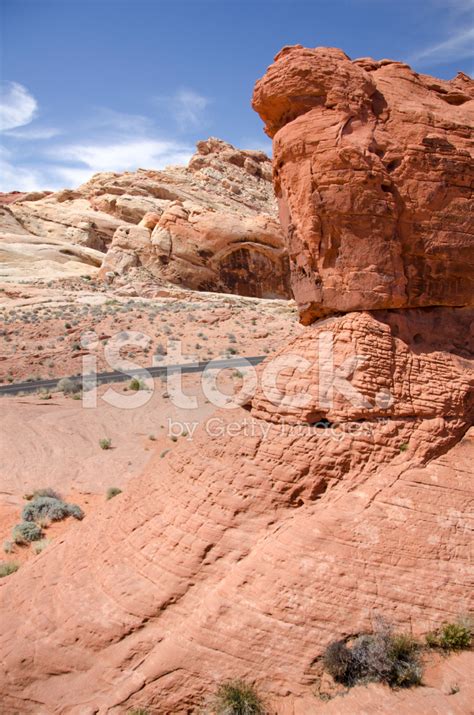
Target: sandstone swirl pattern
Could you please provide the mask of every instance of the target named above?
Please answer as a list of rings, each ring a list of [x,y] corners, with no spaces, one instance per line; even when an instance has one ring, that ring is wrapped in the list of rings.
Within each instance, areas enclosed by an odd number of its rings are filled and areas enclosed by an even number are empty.
[[[161,171],[146,169],[123,173],[109,172],[97,174],[75,190],[22,194],[0,195],[0,279],[14,281],[28,276],[45,280],[62,276],[93,275],[111,281],[141,267],[157,284],[170,283],[191,289],[232,293],[266,298],[290,297],[288,259],[271,184],[271,162],[262,151],[240,150],[219,139],[211,138],[200,142],[187,167],[173,166]]]
[[[203,700],[223,678],[242,677],[257,682],[279,715],[322,713],[327,707],[314,696],[321,654],[328,641],[369,629],[376,611],[417,635],[472,608],[471,532],[473,420],[471,246],[467,242],[465,160],[470,83],[462,77],[451,83],[416,76],[405,65],[367,60],[352,63],[340,50],[285,49],[256,89],[256,104],[275,138],[275,177],[290,254],[294,288],[304,323],[337,312],[312,324],[272,361],[260,366],[260,387],[238,409],[216,413],[224,432],[212,437],[203,425],[191,443],[184,440],[164,459],[159,459],[120,496],[70,530],[65,537],[0,585],[3,619],[0,637],[2,707],[7,712],[79,715],[122,713],[139,705],[162,714],[197,712]],[[372,688],[329,703],[327,713],[357,712],[464,713],[471,707],[472,691],[466,677],[470,656],[457,660],[462,689],[452,696],[430,688],[400,694]],[[384,111],[413,138],[395,158],[394,139],[376,152],[371,143]],[[430,137],[442,101],[455,149],[444,154]],[[402,192],[414,202],[401,220],[397,202]],[[331,359],[339,372],[339,389],[327,380]],[[395,163],[390,184],[386,184],[385,151]],[[432,184],[419,181],[424,166],[434,165]],[[347,399],[348,384],[362,399]],[[421,163],[410,154],[413,143]]]

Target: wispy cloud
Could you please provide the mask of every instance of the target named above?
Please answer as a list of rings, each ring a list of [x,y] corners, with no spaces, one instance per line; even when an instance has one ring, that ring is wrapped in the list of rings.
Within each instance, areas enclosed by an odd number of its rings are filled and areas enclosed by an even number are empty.
[[[0,191],[9,191],[13,190],[24,191],[33,191],[45,189],[44,176],[42,172],[30,167],[20,167],[12,161],[13,157],[9,151],[3,147],[0,147]]]
[[[409,58],[411,62],[415,62],[434,65],[452,61],[474,57],[474,26],[468,29],[458,32],[448,39],[436,44],[426,47],[415,53]]]
[[[140,167],[149,168],[162,168],[169,164],[182,164],[188,161],[193,152],[193,147],[172,141],[152,139],[141,139],[136,141],[124,141],[116,143],[93,143],[62,145],[60,154],[61,158],[81,164],[88,169],[89,173],[101,171],[119,171],[134,170]],[[49,156],[56,157],[58,151],[52,150]]]
[[[134,136],[146,134],[153,130],[154,123],[149,117],[139,114],[133,114],[110,109],[105,107],[95,107],[87,119],[81,121],[78,128],[87,133],[91,132],[96,133],[99,131],[104,130],[113,135],[117,134],[132,133]]]
[[[146,138],[135,141],[123,141],[115,143],[93,143],[57,144],[43,151],[38,151],[37,158],[34,164],[21,165],[18,155],[4,149],[0,154],[0,191],[22,190],[27,191],[68,187],[75,187],[89,180],[94,173],[110,171],[132,171],[139,168],[162,169],[169,165],[183,165],[188,162],[194,151],[193,147],[183,143],[151,138]]]
[[[38,106],[35,99],[24,86],[16,82],[2,81],[0,84],[0,130],[4,131],[25,125],[31,122],[37,112]]]
[[[57,189],[65,186],[74,187],[86,181],[95,173],[109,171],[132,171],[138,168],[162,169],[170,164],[187,164],[195,148],[185,140],[164,134],[150,117],[139,114],[132,114],[102,107],[89,108],[88,114],[66,127],[58,128],[43,126],[35,122],[24,128],[36,115],[38,104],[25,88],[17,83],[9,83],[4,94],[5,100],[2,106],[2,123],[6,130],[4,134],[4,149],[0,155],[0,191],[19,190]],[[207,100],[188,90],[184,90],[173,97],[176,120],[184,125],[197,124],[207,104]]]
[[[181,88],[175,92],[172,96],[165,96],[157,97],[155,101],[163,111],[170,113],[176,122],[181,131],[196,129],[207,124],[208,118],[206,114],[206,110],[211,103],[210,99],[189,88]]]
[[[10,137],[18,139],[31,141],[51,139],[62,134],[61,130],[51,127],[30,127],[26,129],[14,129],[6,131],[5,134]]]
[[[443,22],[439,25],[445,28],[445,37],[412,53],[407,61],[416,63],[422,66],[436,65],[474,58],[474,0],[431,0],[432,6],[436,8],[443,13]]]

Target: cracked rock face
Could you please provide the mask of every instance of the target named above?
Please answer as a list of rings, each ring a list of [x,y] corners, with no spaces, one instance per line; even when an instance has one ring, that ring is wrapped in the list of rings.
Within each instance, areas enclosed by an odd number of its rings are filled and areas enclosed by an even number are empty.
[[[0,278],[11,280],[22,276],[27,262],[32,274],[42,278],[60,275],[98,274],[99,278],[109,280],[126,275],[131,269],[144,268],[159,284],[170,283],[194,290],[222,292],[265,298],[290,298],[289,265],[271,180],[271,162],[262,151],[240,150],[219,139],[212,138],[197,143],[197,151],[187,167],[175,166],[159,171],[140,169],[134,172],[96,174],[76,190],[40,193],[0,195]]]
[[[474,166],[472,154],[472,133],[474,122],[474,81],[461,73],[450,82],[415,73],[407,64],[385,60],[378,62],[368,58],[352,61],[340,49],[285,47],[255,86],[253,105],[263,120],[274,147],[274,181],[291,261],[292,286],[304,324],[336,311],[367,310],[437,305],[456,306],[474,303],[474,240],[471,207]]]
[[[401,63],[365,59],[353,63],[339,50],[285,49],[256,89],[255,102],[275,140],[275,172],[290,253],[294,290],[307,328],[273,358],[259,366],[257,388],[233,410],[221,410],[162,459],[158,456],[121,496],[69,530],[64,538],[0,584],[3,619],[0,642],[3,676],[0,691],[5,711],[51,715],[122,714],[134,706],[172,715],[196,712],[221,681],[240,677],[257,683],[277,715],[313,715],[326,712],[314,692],[321,672],[319,659],[329,641],[369,631],[376,613],[418,636],[472,609],[471,523],[469,508],[473,501],[473,312],[469,284],[462,131],[451,112],[467,111],[469,82],[461,77],[450,83],[419,77]],[[329,704],[329,712],[415,713],[468,712],[473,692],[464,675],[460,694],[420,687],[414,694],[365,689]],[[181,202],[116,237],[125,248],[129,240],[149,251],[147,241],[165,256],[189,223],[209,220]],[[457,151],[449,158],[421,129],[429,116],[439,132],[445,122]],[[381,188],[400,137],[387,128],[400,126],[405,121],[400,165],[394,164],[389,192]],[[382,152],[379,157],[373,143],[381,131],[388,140]],[[419,180],[426,165],[433,166],[433,182]],[[401,194],[410,206],[397,215],[396,201]],[[446,193],[429,203],[428,192],[442,190]],[[446,106],[444,121],[436,115],[441,102]],[[403,101],[390,98],[396,84]],[[468,652],[457,677],[468,670]],[[457,179],[448,180],[450,160]]]
[[[263,152],[239,150],[221,140],[213,138],[197,143],[197,151],[186,167],[171,167],[164,171],[143,171],[120,175],[100,174],[81,188],[97,209],[139,224],[149,231],[141,234],[121,228],[116,231],[99,273],[100,278],[114,272],[121,275],[131,267],[142,266],[157,278],[189,289],[222,292],[265,298],[290,296],[288,259],[271,186],[271,162]]]
[[[311,326],[282,352],[318,362],[314,348],[321,337],[331,331],[337,369],[356,349],[370,354],[353,383],[371,401],[376,390],[395,389],[396,404],[374,410],[344,407],[339,392],[334,407],[316,415],[320,424],[307,425],[307,409],[273,413],[268,405],[296,394],[317,394],[322,377],[314,367],[285,377],[283,395],[257,393],[244,408],[220,412],[189,441],[183,440],[164,460],[157,455],[144,475],[131,481],[121,496],[69,530],[65,537],[0,585],[3,620],[0,638],[3,678],[0,690],[6,712],[76,715],[123,712],[139,706],[169,714],[195,712],[219,681],[238,676],[255,681],[271,698],[276,713],[317,713],[321,702],[313,694],[318,675],[317,658],[330,640],[370,629],[374,611],[418,635],[470,609],[470,536],[468,506],[474,497],[472,481],[472,384],[465,370],[467,339],[460,334],[466,319],[463,309],[444,309],[447,334],[460,335],[450,350],[440,348],[440,335],[431,331],[439,315],[424,316],[423,311],[386,313],[375,317],[365,313],[348,314]],[[438,693],[429,704],[447,708],[443,695]],[[464,704],[470,699],[467,685],[461,697]],[[373,696],[383,714],[383,697]]]

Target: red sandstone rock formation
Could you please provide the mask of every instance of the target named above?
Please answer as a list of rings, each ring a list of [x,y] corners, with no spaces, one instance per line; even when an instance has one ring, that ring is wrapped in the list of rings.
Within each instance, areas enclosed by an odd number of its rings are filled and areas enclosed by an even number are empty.
[[[188,167],[169,167],[162,171],[140,169],[135,172],[97,174],[76,190],[65,190],[50,194],[5,195],[3,202],[12,201],[9,206],[0,207],[0,241],[2,256],[0,275],[21,276],[22,263],[27,260],[33,273],[36,265],[38,277],[98,272],[90,266],[99,266],[98,278],[111,280],[141,266],[160,283],[173,283],[189,289],[223,292],[259,297],[290,297],[288,260],[271,181],[271,162],[263,152],[239,150],[216,138],[200,141]]]
[[[410,87],[404,135],[419,138],[428,100],[463,113],[466,79],[449,84],[417,77],[403,65],[365,60],[353,64],[339,50],[286,50],[257,89],[257,104],[275,134],[277,180],[292,218],[288,236],[296,292],[305,322],[332,311],[359,310],[316,322],[259,370],[259,388],[234,411],[217,412],[213,425],[203,426],[192,442],[183,441],[166,459],[159,459],[119,497],[71,529],[65,537],[0,585],[4,618],[0,646],[3,670],[2,701],[7,712],[66,714],[119,713],[140,705],[161,714],[195,712],[216,683],[233,676],[256,681],[278,715],[325,712],[314,694],[319,672],[318,658],[329,641],[370,629],[374,611],[418,635],[472,608],[469,506],[474,496],[471,476],[473,452],[472,308],[464,227],[465,195],[460,125],[455,126],[456,150],[446,162],[438,149],[420,148],[420,160],[434,166],[432,188],[446,196],[429,203],[411,152],[400,156],[388,194],[380,182],[389,170],[371,147],[378,126],[402,121],[389,96],[396,84]],[[461,692],[427,690],[420,693],[387,694],[387,708],[377,700],[387,692],[375,687],[344,699],[340,713],[372,708],[376,712],[466,712],[474,696],[466,678],[467,656],[460,667]],[[395,219],[395,197],[404,194],[406,220]],[[394,162],[395,146],[387,140],[386,151]],[[437,289],[430,276],[434,271],[443,279]],[[337,699],[328,705],[328,712],[339,713]],[[390,114],[384,117],[383,86]],[[457,173],[448,180],[450,160]]]
[[[305,713],[313,712],[307,701],[317,678],[317,657],[331,639],[369,629],[374,610],[419,635],[443,620],[470,610],[470,541],[467,508],[474,495],[470,473],[473,434],[466,432],[473,415],[472,381],[466,373],[467,341],[462,337],[463,309],[436,309],[430,312],[352,313],[311,327],[280,354],[317,362],[317,341],[331,330],[336,367],[355,350],[366,358],[352,383],[373,406],[343,406],[339,391],[334,408],[318,409],[310,421],[329,418],[333,427],[302,428],[308,419],[308,406],[294,406],[291,417],[281,424],[295,395],[316,395],[322,379],[316,366],[283,380],[279,393],[258,394],[237,412],[216,414],[222,433],[212,437],[207,429],[164,459],[157,458],[144,477],[133,480],[124,494],[75,526],[62,539],[0,586],[4,618],[0,642],[4,679],[1,691],[7,712],[64,713],[120,712],[138,704],[160,713],[184,713],[197,708],[203,696],[223,679],[237,675],[254,680],[275,699],[277,713],[285,712],[286,695],[305,699]],[[442,350],[435,326],[440,317],[459,342],[450,351]],[[384,398],[393,389],[394,405]]]
[[[385,60],[378,62],[368,58],[352,61],[340,49],[284,47],[255,88],[253,106],[261,116],[274,143],[274,181],[292,264],[292,287],[306,325],[318,317],[337,311],[441,305],[474,304],[474,244],[471,206],[474,166],[472,159],[472,130],[474,122],[474,82],[461,72],[452,82],[417,74],[406,64]]]
[[[286,297],[290,296],[288,260],[280,226],[276,219],[270,181],[271,163],[263,152],[238,150],[221,140],[210,139],[198,143],[198,150],[186,168],[175,169],[171,172],[144,172],[140,175],[118,177],[121,182],[126,178],[134,192],[147,195],[145,202],[135,196],[115,196],[117,178],[103,180],[99,177],[83,187],[87,194],[93,193],[93,204],[102,210],[139,220],[139,227],[121,226],[115,233],[99,274],[103,278],[110,272],[123,273],[130,267],[143,266],[157,277],[191,289],[224,292],[260,297]],[[144,214],[145,207],[153,212]]]

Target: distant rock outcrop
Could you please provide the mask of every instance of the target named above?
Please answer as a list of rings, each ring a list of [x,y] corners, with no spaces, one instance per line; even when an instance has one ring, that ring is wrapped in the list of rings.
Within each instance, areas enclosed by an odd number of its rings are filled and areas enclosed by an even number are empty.
[[[143,267],[159,282],[168,282],[192,289],[225,292],[258,297],[290,297],[288,260],[271,184],[271,162],[262,151],[241,151],[218,139],[213,138],[198,143],[197,152],[186,167],[169,167],[163,171],[139,170],[135,172],[98,174],[77,189],[41,194],[10,194],[0,201],[0,244],[3,254],[0,276],[8,277],[21,272],[22,254],[30,264],[30,271],[46,276],[91,273],[91,265],[99,268],[98,277],[110,281],[134,268]],[[100,254],[88,254],[77,247],[86,247]]]
[[[253,106],[265,122],[267,133],[273,138],[275,186],[280,205],[280,215],[288,237],[293,290],[305,324],[323,315],[350,310],[474,304],[474,234],[472,211],[474,164],[472,157],[472,133],[474,122],[474,82],[461,72],[454,80],[444,81],[416,73],[406,64],[389,60],[375,61],[369,58],[351,61],[342,50],[327,48],[310,49],[297,46],[284,48],[255,88]]]
[[[101,277],[111,272],[122,273],[130,267],[142,265],[158,277],[191,289],[234,293],[259,297],[289,297],[289,268],[280,225],[276,219],[276,210],[271,183],[271,163],[262,151],[241,151],[218,139],[198,142],[198,150],[186,168],[175,167],[162,172],[140,171],[135,174],[118,176],[99,175],[81,188],[91,199],[93,205],[118,217],[139,223],[139,228],[123,226],[116,231],[100,272]],[[118,190],[128,192],[127,183],[131,193],[117,195]]]

